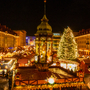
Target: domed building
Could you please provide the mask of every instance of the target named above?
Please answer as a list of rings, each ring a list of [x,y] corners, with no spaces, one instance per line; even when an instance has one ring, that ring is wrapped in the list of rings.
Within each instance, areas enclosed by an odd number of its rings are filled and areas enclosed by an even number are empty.
[[[47,18],[45,14],[41,20],[41,24],[37,26],[37,33],[52,33],[52,28],[48,23],[49,20]]]

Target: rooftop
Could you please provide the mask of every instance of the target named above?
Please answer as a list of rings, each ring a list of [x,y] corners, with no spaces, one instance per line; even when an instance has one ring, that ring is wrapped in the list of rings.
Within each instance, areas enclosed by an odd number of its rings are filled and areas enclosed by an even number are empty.
[[[83,61],[87,64],[90,64],[90,59],[86,59]]]
[[[64,71],[58,68],[49,68],[49,70],[44,72],[38,71],[37,69],[33,68],[28,68],[24,67],[26,68],[18,68],[17,70],[21,75],[21,79],[24,80],[44,80],[52,76],[55,78],[59,79],[62,78],[66,78],[73,77],[75,76],[71,75]]]
[[[7,27],[5,26],[7,25],[1,25],[0,23],[0,31],[9,33],[10,34],[17,35],[14,31]]]

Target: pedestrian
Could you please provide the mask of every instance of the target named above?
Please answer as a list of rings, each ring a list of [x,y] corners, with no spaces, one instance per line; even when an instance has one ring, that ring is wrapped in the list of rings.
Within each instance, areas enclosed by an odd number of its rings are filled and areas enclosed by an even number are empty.
[[[9,89],[11,90],[12,82],[12,78],[10,76],[9,78]]]
[[[8,78],[8,72],[6,75],[6,81]]]
[[[4,76],[5,73],[3,69],[2,74],[4,78]]]

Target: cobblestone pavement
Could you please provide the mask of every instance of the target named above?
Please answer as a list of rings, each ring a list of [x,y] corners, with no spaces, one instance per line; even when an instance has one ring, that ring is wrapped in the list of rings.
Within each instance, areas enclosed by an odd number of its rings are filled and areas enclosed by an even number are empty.
[[[9,83],[8,79],[1,77],[0,78],[0,90],[9,90]]]

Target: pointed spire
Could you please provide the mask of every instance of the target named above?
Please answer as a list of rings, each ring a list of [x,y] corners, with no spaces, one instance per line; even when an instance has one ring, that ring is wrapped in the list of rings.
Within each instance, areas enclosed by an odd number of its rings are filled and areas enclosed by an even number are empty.
[[[42,19],[40,20],[42,21],[46,21],[47,23],[48,20],[46,16],[46,0],[44,0],[44,15]]]
[[[41,33],[42,31],[42,33],[47,32],[45,33],[49,32],[47,33],[52,33],[52,28],[48,23],[49,20],[47,19],[46,14],[46,0],[44,0],[44,15],[42,19],[41,20],[41,24],[37,26],[37,33]]]
[[[44,15],[46,15],[46,0],[44,0]]]

